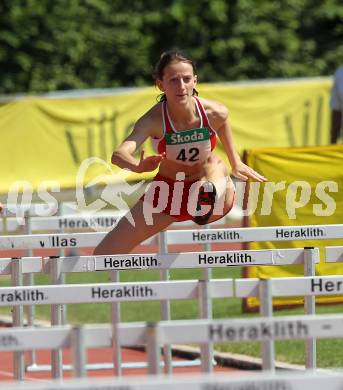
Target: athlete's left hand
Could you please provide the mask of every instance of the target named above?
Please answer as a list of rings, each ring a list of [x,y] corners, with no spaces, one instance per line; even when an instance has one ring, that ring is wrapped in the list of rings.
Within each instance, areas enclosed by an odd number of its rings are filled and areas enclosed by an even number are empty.
[[[139,163],[137,167],[137,172],[141,173],[154,171],[159,165],[161,161],[165,158],[165,153],[160,154],[146,157],[144,157],[144,150],[141,151],[140,159]]]
[[[232,169],[232,174],[237,178],[246,182],[249,178],[259,182],[265,182],[269,180],[242,162],[241,161]]]

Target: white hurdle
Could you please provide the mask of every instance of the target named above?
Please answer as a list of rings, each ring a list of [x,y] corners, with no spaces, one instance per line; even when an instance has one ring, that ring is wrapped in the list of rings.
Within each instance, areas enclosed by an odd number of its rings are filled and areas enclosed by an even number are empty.
[[[0,222],[0,228],[4,233],[15,232],[19,232],[26,229],[27,224],[30,224],[32,232],[44,231],[51,232],[59,232],[65,230],[88,230],[97,227],[103,228],[104,232],[108,228],[110,228],[116,224],[120,218],[122,218],[124,214],[113,211],[94,216],[94,215],[87,213],[82,213],[63,215],[60,214],[48,217],[41,217],[26,213],[25,218],[20,218],[4,216]]]
[[[302,390],[306,389],[317,390],[321,390],[325,388],[332,390],[341,390],[343,386],[343,373],[340,371],[332,371],[329,373],[279,373],[278,374],[260,373],[249,374],[249,376],[223,374],[219,373],[215,375],[203,374],[192,375],[192,376],[179,375],[175,377],[165,376],[150,376],[120,379],[114,378],[90,378],[68,379],[64,382],[56,381],[19,383],[20,389],[25,390],[105,390],[159,390],[162,388],[166,390],[178,390],[182,389],[197,390],[235,390],[242,389],[265,390]],[[8,383],[6,385],[8,390],[18,390],[18,383]]]
[[[148,345],[148,357],[150,364],[150,373],[156,374],[160,374],[160,358],[159,347],[164,343],[196,343],[213,342],[217,343],[226,342],[282,340],[326,338],[334,338],[343,336],[343,315],[323,315],[317,316],[305,315],[303,316],[289,316],[281,318],[261,318],[241,319],[219,320],[199,320],[164,322],[146,325],[141,323],[119,324],[118,329],[119,340],[125,340],[125,345],[147,343]]]
[[[74,267],[86,267],[90,270],[99,271],[137,269],[147,269],[151,270],[155,269],[192,268],[218,268],[234,266],[278,265],[303,264],[305,259],[304,249],[300,248],[293,248],[289,249],[244,250],[198,252],[188,252],[170,253],[163,255],[158,253],[154,254],[138,254],[98,256],[82,256],[75,258]],[[319,253],[318,249],[314,253],[314,258],[315,262],[319,262]],[[63,258],[67,261],[73,258]]]
[[[201,282],[196,281],[190,282],[176,281],[172,282],[128,283],[94,285],[21,287],[1,288],[0,293],[1,301],[0,306],[13,306],[29,304],[52,304],[71,303],[94,302],[99,301],[104,302],[132,300],[132,295],[140,295],[140,300],[187,299],[193,299],[199,294],[205,305],[206,295],[201,295]],[[268,301],[271,302],[272,296],[317,295],[337,295],[343,291],[343,276],[328,276],[326,277],[316,277],[278,278],[269,280]],[[256,279],[246,280],[237,279],[235,283],[235,297],[259,296],[261,292],[259,285],[264,282]],[[211,298],[226,296],[232,296],[232,281],[225,280],[211,281],[208,289],[211,293]],[[27,271],[31,262],[36,268],[36,272],[40,270],[37,259],[33,258],[27,260],[26,269]],[[9,273],[9,259],[2,261],[3,269]],[[119,332],[120,324],[116,324],[116,339],[120,336]],[[304,339],[311,340],[311,334]],[[17,263],[18,259],[13,259]],[[125,335],[124,340],[128,340]],[[262,340],[266,342],[271,340]]]
[[[39,271],[43,269],[50,273],[57,269],[59,273],[76,272],[87,272],[129,269],[163,269],[167,270],[175,268],[202,268],[235,266],[243,264],[248,265],[299,264],[303,264],[305,259],[305,249],[279,249],[277,250],[254,250],[228,252],[216,251],[202,253],[194,252],[161,254],[101,256],[83,256],[60,258],[44,258],[44,265],[40,267],[36,264],[38,259],[28,259],[26,269],[31,271]],[[27,304],[53,304],[53,305],[82,302],[94,302],[94,297],[90,298],[90,288],[94,289],[97,287],[81,286],[58,285],[54,286],[24,287],[1,288],[0,293],[1,301],[6,300],[1,305],[21,306]],[[201,315],[207,310],[208,301],[212,296],[212,286],[215,281],[205,283],[201,290],[203,297],[200,311]],[[168,282],[168,286],[176,286],[171,296],[159,296],[154,293],[151,299],[166,300],[179,297],[178,292],[182,283],[178,282]],[[53,359],[53,375],[61,376],[62,368],[61,359]],[[20,369],[16,375],[17,380],[24,376],[24,366],[23,361],[16,357],[16,364],[20,364]],[[117,366],[120,362],[120,350],[118,347],[115,353]],[[313,262],[319,262],[319,253],[317,249],[314,253]],[[155,286],[154,281],[147,284],[135,284],[136,288],[144,286]],[[209,353],[208,360],[202,362],[207,367],[212,366]],[[15,259],[14,262],[26,266],[26,260]],[[81,294],[81,287],[88,291],[88,297]],[[35,262],[36,269],[27,267],[29,263]],[[8,259],[4,261],[4,269],[8,271]],[[34,298],[26,301],[24,297],[30,297],[33,293]],[[118,290],[120,286],[126,287],[122,284],[114,284]],[[115,330],[119,322],[114,322],[113,326]],[[66,293],[66,301],[60,300]],[[103,288],[109,288],[110,284],[105,284]],[[13,297],[10,301],[2,297]],[[120,369],[116,366],[116,372],[120,374]],[[121,299],[110,299],[114,301],[120,302]],[[19,296],[18,302],[14,301],[16,296]],[[161,290],[167,289],[164,284]],[[169,292],[174,287],[168,287]],[[20,291],[24,296],[18,295]],[[106,295],[104,301],[108,300]]]
[[[85,212],[78,208],[77,204],[72,202],[62,202],[58,203],[37,203],[17,205],[15,204],[5,204],[0,212],[0,231],[7,232],[21,230],[29,221],[32,231],[59,231],[65,229],[76,229],[80,230],[89,229],[94,227],[111,228],[125,215],[125,211],[115,209],[104,211]],[[222,225],[233,219],[231,214],[214,222],[214,225]],[[186,221],[171,225],[173,226],[189,226],[195,224],[191,221]],[[242,216],[239,212],[235,219],[240,220]],[[40,216],[43,214],[50,216]]]
[[[55,350],[70,347],[73,353],[73,364],[70,368],[74,371],[74,377],[83,377],[85,372],[85,348],[100,347],[109,346],[111,339],[110,328],[106,333],[106,328],[100,327],[94,327],[88,330],[87,338],[83,338],[85,331],[85,327],[58,326],[50,328],[16,328],[0,330],[0,352],[8,352],[21,353],[28,351],[40,349],[45,350]],[[14,377],[20,381],[20,388],[25,377],[20,378]],[[97,338],[93,341],[94,336]]]
[[[343,295],[343,276],[339,275],[332,275],[328,276],[302,277],[293,277],[268,279],[270,282],[270,286],[268,300],[271,300],[271,297],[311,296]],[[260,293],[259,285],[266,279],[257,279],[254,278],[250,279],[235,279],[235,297],[259,297]]]
[[[273,241],[271,242],[282,241],[311,240],[322,240],[343,238],[343,224],[331,224],[327,225],[314,225],[292,226],[255,227],[220,229],[210,229],[209,231],[195,230],[178,230],[168,231],[168,244],[180,244],[191,243],[195,244],[214,243],[227,243],[250,242]]]
[[[304,264],[306,258],[305,249],[279,249],[275,250],[262,250],[232,251],[228,252],[220,251],[213,251],[203,253],[195,252],[156,254],[140,254],[105,256],[86,256],[59,258],[61,272],[85,272],[136,269],[155,269],[168,271],[172,269],[191,268],[199,268],[203,269],[243,265],[257,265]],[[208,373],[212,366],[212,346],[202,345],[200,350],[209,357],[201,361]],[[208,312],[208,301],[210,301],[209,284],[205,282],[203,286],[204,299],[207,304],[201,303],[200,308],[201,317]],[[116,367],[116,374],[121,376],[120,355],[120,348],[115,345]],[[45,269],[49,270],[56,259],[52,258],[45,258]],[[314,263],[319,263],[319,250],[314,250],[312,259]],[[115,317],[113,324],[115,330],[118,322]],[[165,368],[167,363],[165,359]]]
[[[235,279],[235,296],[240,298],[255,297],[259,297],[261,302],[261,306],[272,306],[272,297],[281,297],[304,296],[307,298],[313,298],[313,302],[316,295],[317,296],[342,295],[343,291],[343,276],[320,276],[315,277],[276,278],[266,280],[252,279]],[[305,365],[307,369],[316,369],[316,348],[315,339],[307,338],[305,353]],[[274,346],[271,340],[267,340],[268,347],[272,351],[263,358],[264,369],[275,370],[274,359]],[[310,315],[316,312],[306,312],[306,305],[305,308],[305,313]]]
[[[193,230],[167,230],[167,245],[174,244],[238,243],[264,241],[282,241],[305,240],[323,240],[343,238],[343,224],[326,225],[290,226],[285,227],[281,226],[269,227],[247,228],[210,229],[208,230],[201,229]],[[0,236],[0,250],[33,249],[87,248],[96,246],[103,238],[107,232],[89,232],[85,233],[44,234],[24,235],[14,235]],[[155,236],[144,242],[147,243],[154,242]]]
[[[307,226],[255,228],[196,230],[186,230],[168,231],[163,233],[165,237],[163,246],[167,247],[170,244],[194,243],[206,245],[219,242],[232,242],[269,241],[284,241],[302,239],[330,239],[343,237],[343,225],[311,225]],[[51,234],[24,236],[13,235],[0,237],[0,249],[18,249],[55,248],[71,248],[96,246],[106,233]],[[263,264],[255,260],[250,263],[247,253],[245,259],[246,263],[228,256],[226,252],[218,253],[204,252],[202,262],[207,265],[202,267],[205,271],[212,267],[216,267],[219,262],[220,266],[241,265],[258,265],[287,264],[281,260],[285,254],[279,251],[273,257]],[[81,257],[68,257],[71,262],[69,272],[87,272],[95,270],[101,271],[98,259],[94,261],[90,256],[88,260]],[[115,264],[112,268],[107,265],[105,270],[138,269],[144,268],[144,266],[130,267],[127,260],[128,266],[118,267],[114,256],[106,256],[113,259]],[[197,265],[194,259],[189,267],[174,267],[176,268],[199,268],[199,257]],[[165,256],[171,263],[176,264],[180,261],[172,258],[173,254],[169,254]],[[152,237],[147,243],[152,243],[156,239]],[[315,271],[307,271],[305,275]],[[190,257],[184,259],[190,262]],[[65,273],[60,269],[59,274]],[[135,264],[136,257],[131,264]],[[136,256],[145,256],[143,253]],[[224,265],[226,259],[228,264]],[[94,263],[98,264],[93,268]],[[130,256],[125,259],[130,260]],[[207,317],[209,312],[207,307]],[[304,259],[298,262],[302,263]],[[165,267],[168,269],[173,267]]]
[[[198,344],[207,343],[277,340],[287,340],[319,338],[332,338],[343,337],[343,315],[331,315],[307,316],[291,316],[280,318],[263,318],[216,320],[191,320],[159,322],[155,324],[137,323],[120,324],[117,326],[118,344],[127,346],[141,344],[147,344],[149,373],[156,375],[160,373],[161,365],[160,346],[164,344],[194,343]],[[60,348],[72,346],[74,353],[74,370],[76,376],[83,376],[85,372],[85,359],[87,348],[102,347],[109,347],[112,343],[112,330],[107,326],[86,325],[75,329],[64,326],[43,329],[19,328],[0,330],[0,351],[19,351],[35,349],[43,349]]]
[[[171,300],[194,299],[202,299],[201,286],[202,282],[197,280],[189,281],[179,281],[157,282],[121,283],[108,283],[94,284],[60,285],[27,286],[15,287],[0,287],[0,306],[19,306],[31,304],[35,305],[83,303],[114,302],[113,301],[123,302],[163,300],[167,299]],[[209,282],[211,298],[233,297],[233,283],[231,279],[217,279]]]
[[[59,229],[61,233],[65,227],[70,228],[76,227],[85,229],[93,226],[96,224],[107,227],[118,221],[124,215],[121,213],[115,213],[111,212],[98,216],[81,214],[52,217],[46,218],[38,217],[34,217],[32,213],[28,213],[31,219],[25,220],[26,227],[35,230],[54,230]],[[69,234],[61,234],[55,236],[51,235],[35,236],[39,243],[35,242],[31,243],[32,247],[29,251],[38,247],[45,248],[59,248],[60,252],[60,256],[62,256],[65,248],[73,248],[75,251],[75,237],[68,239]],[[58,325],[66,321],[62,319],[66,314],[66,308],[62,306],[57,306],[52,308],[52,324]],[[52,282],[62,284],[64,281],[64,273],[60,272],[58,266],[54,265],[51,272]],[[161,311],[162,319],[167,320],[170,316],[170,307],[168,301],[163,301],[161,304]],[[93,246],[97,244],[103,237],[105,233],[95,236],[96,243],[89,243],[87,234],[85,242],[78,243],[77,248]],[[172,369],[171,358],[171,349],[167,346],[165,347],[166,371],[170,373]],[[119,303],[113,303],[111,311],[111,315],[118,323],[120,320],[120,307]],[[16,234],[15,238],[17,245],[11,242],[11,248],[7,249],[31,247],[21,240],[26,237],[18,237]],[[159,233],[159,244],[161,253],[168,250],[167,246],[163,246],[161,239],[165,236],[165,232]],[[52,351],[52,360],[62,361],[61,351]],[[115,271],[111,273],[111,282],[120,282],[119,273]],[[167,270],[161,270],[161,280],[169,280],[169,275]],[[152,237],[141,244],[143,245],[150,245],[156,242],[156,237]],[[34,358],[32,358],[33,365],[28,367],[28,370],[35,370],[39,371],[39,367],[36,366]],[[221,225],[226,223],[225,217],[215,222],[215,225]],[[17,221],[12,218],[10,226],[15,230]],[[186,221],[180,225],[190,225],[192,221]],[[54,373],[56,378],[61,376],[61,371]],[[211,271],[204,270],[205,277],[209,278],[207,274]],[[45,238],[50,242],[44,242]],[[32,311],[34,307],[28,307]],[[33,275],[28,275],[32,279]],[[206,243],[205,247],[209,247]],[[210,309],[205,312],[210,312]],[[210,347],[206,346],[207,350]],[[6,249],[6,242],[4,246]],[[196,363],[195,360],[192,364]]]
[[[38,286],[10,287],[0,288],[0,306],[7,306],[22,307],[22,305],[56,305],[74,303],[121,302],[136,301],[198,299],[202,311],[207,304],[207,299],[229,297],[233,297],[233,282],[229,279],[218,279],[208,282],[209,295],[204,293],[204,281],[178,281],[134,283],[112,283],[77,285]],[[19,350],[16,354],[15,359],[15,370],[14,374],[16,379],[23,380],[24,376],[23,352]],[[117,341],[116,332],[116,325],[114,322],[113,327],[114,332],[113,343],[115,350],[115,364],[121,363],[120,354],[120,345]],[[62,360],[56,359],[52,361],[52,375],[62,372]],[[62,351],[59,348],[54,351]]]
[[[343,262],[343,247],[341,246],[333,246],[329,247],[326,247],[325,250],[326,253],[325,258],[327,263],[336,262]]]

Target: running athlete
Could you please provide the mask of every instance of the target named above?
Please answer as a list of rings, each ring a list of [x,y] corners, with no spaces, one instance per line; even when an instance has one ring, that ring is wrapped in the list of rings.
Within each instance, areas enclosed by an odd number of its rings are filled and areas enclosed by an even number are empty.
[[[264,177],[243,163],[235,150],[230,126],[228,120],[228,109],[221,103],[197,97],[196,87],[197,83],[196,67],[193,61],[182,53],[175,51],[170,51],[162,54],[155,68],[154,76],[156,85],[162,92],[159,101],[137,121],[132,132],[112,155],[112,163],[118,166],[138,173],[151,172],[158,168],[157,174],[143,196],[130,211],[135,223],[132,225],[127,218],[122,218],[116,226],[105,237],[95,249],[94,255],[118,254],[129,253],[139,244],[149,237],[166,228],[175,221],[192,220],[199,224],[210,223],[222,217],[230,211],[234,202],[235,190],[225,165],[221,159],[214,154],[217,135],[220,140],[226,153],[232,169],[232,174],[237,178],[244,181],[251,179],[261,182],[266,181]],[[154,141],[157,151],[156,155],[145,157],[143,150],[138,161],[133,155],[148,137]]]

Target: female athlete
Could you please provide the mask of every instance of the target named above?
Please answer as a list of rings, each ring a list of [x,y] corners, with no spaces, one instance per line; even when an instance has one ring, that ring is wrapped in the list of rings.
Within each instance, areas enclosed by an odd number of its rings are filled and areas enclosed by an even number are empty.
[[[159,101],[137,121],[132,132],[114,152],[111,162],[121,168],[140,173],[153,171],[158,168],[158,172],[143,196],[130,211],[134,224],[124,217],[105,237],[94,250],[94,255],[119,254],[129,253],[139,244],[149,237],[166,228],[175,221],[192,220],[199,224],[210,223],[222,217],[231,210],[235,197],[235,189],[224,162],[215,155],[216,137],[220,139],[232,169],[232,174],[237,178],[244,181],[251,179],[261,182],[267,179],[240,161],[240,155],[235,151],[231,129],[228,120],[228,110],[222,103],[197,97],[196,87],[197,83],[196,66],[189,57],[177,51],[170,51],[162,54],[155,68],[154,76],[156,85],[162,92]],[[156,155],[145,157],[143,150],[138,161],[133,155],[148,137],[152,139],[156,147]]]

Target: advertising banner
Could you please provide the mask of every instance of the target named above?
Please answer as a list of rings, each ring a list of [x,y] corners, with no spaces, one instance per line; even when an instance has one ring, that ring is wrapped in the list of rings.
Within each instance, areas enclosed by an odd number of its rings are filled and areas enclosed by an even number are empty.
[[[279,226],[291,226],[288,231],[282,233],[283,237],[290,240],[278,241],[257,241],[250,244],[250,249],[298,248],[311,247],[317,247],[321,249],[320,257],[321,261],[316,266],[316,275],[341,275],[343,271],[342,263],[325,263],[325,247],[343,245],[343,237],[335,239],[325,239],[325,230],[320,229],[318,225],[339,224],[343,221],[343,198],[342,194],[343,182],[342,170],[343,162],[343,145],[300,148],[271,148],[251,150],[246,153],[247,164],[268,178],[268,182],[262,184],[255,182],[250,182],[249,201],[249,208],[244,211],[249,218],[249,226],[254,227]],[[245,276],[251,278],[290,277],[304,275],[304,265],[283,266],[249,267],[244,270]],[[282,298],[273,300],[276,305],[303,304],[303,297],[297,298]],[[317,297],[318,302],[342,302],[343,295],[333,297]],[[258,305],[258,298],[247,298],[247,309],[255,309]],[[310,225],[308,227],[296,228],[304,225]]]
[[[78,176],[88,183],[96,176],[98,185],[104,182],[121,182],[123,178],[118,174],[119,170],[111,166],[110,161],[113,150],[126,138],[131,131],[136,120],[155,104],[159,92],[156,88],[127,89],[101,95],[78,97],[30,97],[16,100],[0,106],[0,132],[2,146],[0,156],[1,175],[0,186],[0,194],[20,188],[29,187],[34,190],[50,188],[52,192],[67,188],[75,188]],[[245,83],[199,84],[199,96],[216,100],[225,104],[229,109],[232,128],[237,149],[241,154],[244,149],[263,147],[276,147],[314,145],[324,145],[328,143],[329,135],[329,95],[332,82],[330,78],[320,78],[283,81],[273,81]],[[128,174],[124,178],[128,181],[152,178],[154,173],[144,175]],[[142,147],[147,155],[154,153],[150,141],[146,141]],[[220,144],[217,149],[219,154],[224,155]]]

